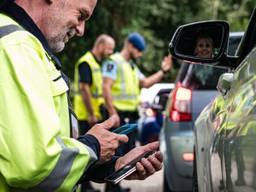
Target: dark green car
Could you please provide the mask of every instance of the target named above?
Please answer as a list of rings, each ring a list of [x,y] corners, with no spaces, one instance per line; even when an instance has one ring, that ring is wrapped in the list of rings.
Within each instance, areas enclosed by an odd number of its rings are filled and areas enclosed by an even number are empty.
[[[195,178],[194,187],[194,191],[207,192],[216,191],[238,192],[242,191],[250,192],[256,191],[256,47],[256,9],[252,15],[246,32],[236,52],[235,56],[229,56],[225,51],[228,43],[229,27],[227,23],[223,21],[212,21],[200,22],[182,26],[178,28],[170,44],[170,51],[175,57],[193,62],[196,64],[202,63],[210,65],[221,66],[229,69],[230,73],[224,73],[219,79],[217,88],[220,93],[201,113],[196,121],[194,130],[195,136],[195,154],[196,160],[194,164],[194,174]],[[196,40],[203,34],[212,39],[214,47],[211,57],[202,57],[195,54],[195,48]]]

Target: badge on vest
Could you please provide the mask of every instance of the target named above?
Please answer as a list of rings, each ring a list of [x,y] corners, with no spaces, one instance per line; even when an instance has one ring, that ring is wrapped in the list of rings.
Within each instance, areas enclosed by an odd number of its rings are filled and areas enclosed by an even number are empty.
[[[112,64],[108,64],[107,67],[107,72],[112,72],[112,71],[114,67],[114,65]]]

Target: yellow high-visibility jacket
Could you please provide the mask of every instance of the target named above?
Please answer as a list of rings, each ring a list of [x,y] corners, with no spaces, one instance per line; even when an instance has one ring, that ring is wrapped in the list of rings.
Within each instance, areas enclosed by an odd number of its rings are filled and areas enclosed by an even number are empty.
[[[112,61],[116,62],[117,66],[117,79],[115,80],[111,90],[113,101],[114,106],[119,110],[124,111],[133,111],[137,110],[139,99],[140,90],[139,83],[138,70],[136,66],[132,68],[131,64],[124,59],[119,52],[114,54],[109,57]]]
[[[0,13],[0,118],[0,192],[24,191],[47,192],[57,191],[62,192],[70,192],[76,184],[90,163],[97,158],[91,148],[70,137],[70,125],[67,96],[66,92],[68,88],[59,71],[57,70],[38,39],[30,33],[25,30],[17,23],[9,17]]]
[[[84,62],[88,63],[92,73],[92,85],[90,85],[91,98],[91,102],[93,107],[94,114],[97,118],[98,120],[102,120],[102,115],[100,111],[100,106],[104,104],[104,100],[102,94],[102,77],[101,66],[99,65],[90,51],[88,51],[80,58],[76,64],[75,69],[75,73],[74,78],[75,84],[74,89],[75,87],[74,106],[74,110],[79,120],[88,120],[88,112],[83,101],[83,99],[80,93],[79,92],[79,68],[80,64]]]

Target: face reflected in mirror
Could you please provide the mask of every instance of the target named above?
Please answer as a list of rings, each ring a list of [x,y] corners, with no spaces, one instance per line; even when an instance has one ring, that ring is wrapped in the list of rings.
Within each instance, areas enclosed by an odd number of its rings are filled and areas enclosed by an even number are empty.
[[[175,56],[180,59],[196,62],[205,63],[210,63],[217,60],[221,58],[225,51],[227,45],[228,35],[228,27],[227,23],[220,21],[212,21],[206,22],[202,22],[194,23],[182,26],[178,28],[170,44],[170,52]]]
[[[199,57],[200,58],[212,58],[213,56],[213,51],[214,47],[212,38],[210,37],[204,36],[206,37],[198,37],[198,39],[197,39],[195,48],[194,52],[195,56]]]

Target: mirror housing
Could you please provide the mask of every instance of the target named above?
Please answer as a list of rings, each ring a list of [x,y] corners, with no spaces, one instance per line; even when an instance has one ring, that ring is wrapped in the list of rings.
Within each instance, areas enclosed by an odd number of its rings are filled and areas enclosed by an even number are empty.
[[[179,59],[200,63],[213,63],[217,62],[226,54],[226,50],[229,36],[229,26],[227,22],[223,21],[201,21],[203,22],[198,22],[190,24],[180,26],[176,31],[169,45],[169,50],[171,54],[175,57]]]
[[[217,87],[217,89],[224,97],[229,90],[230,90],[232,82],[234,81],[234,74],[232,73],[225,73],[221,75],[218,82]]]

